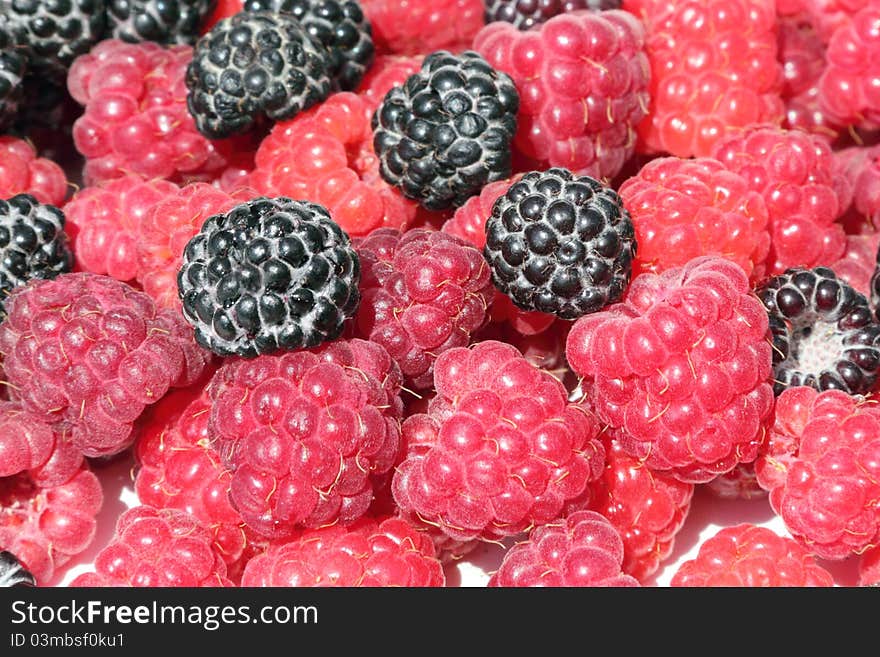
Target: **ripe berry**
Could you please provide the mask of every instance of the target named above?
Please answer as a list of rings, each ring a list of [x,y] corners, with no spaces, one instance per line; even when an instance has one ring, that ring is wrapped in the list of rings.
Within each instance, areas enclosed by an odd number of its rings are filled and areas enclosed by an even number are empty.
[[[178,276],[178,289],[186,319],[195,329],[195,336],[198,343],[220,355],[254,356],[282,349],[288,350],[312,347],[340,336],[345,319],[353,315],[358,305],[359,260],[347,237],[323,207],[307,201],[295,201],[285,197],[272,198],[260,197],[235,206],[225,214],[211,215],[186,246]]]
[[[761,0],[734,0],[720,4],[711,0],[697,0],[685,3],[662,0],[624,0],[623,6],[643,20],[647,34],[646,49],[650,65],[650,110],[647,117],[638,124],[639,150],[651,153],[667,153],[680,157],[709,156],[715,143],[724,136],[753,123],[780,123],[784,117],[784,108],[780,94],[783,79],[781,66],[777,59],[776,15],[774,4]]]
[[[600,514],[590,511],[579,511],[557,521],[536,527],[529,535],[528,541],[516,544],[506,552],[499,569],[491,576],[488,587],[534,587],[539,586],[562,587],[638,587],[640,582],[623,571],[624,545],[617,530]]]
[[[819,101],[821,109],[832,121],[845,126],[853,125],[869,130],[876,130],[880,125],[880,102],[877,97],[876,82],[880,69],[877,62],[880,55],[880,41],[876,27],[880,17],[880,3],[872,0],[856,13],[845,18],[833,32],[826,51],[827,65],[819,81]]]
[[[515,148],[519,153],[543,166],[560,167],[599,179],[611,179],[619,173],[636,148],[635,128],[647,113],[650,71],[645,50],[645,31],[641,22],[626,12],[612,10],[558,15],[529,31],[521,32],[505,21],[490,23],[477,34],[473,46],[495,68],[510,75],[521,94]]]
[[[0,477],[11,477],[25,471],[32,484],[43,489],[64,484],[82,468],[83,456],[63,430],[56,425],[50,425],[37,415],[22,408],[18,401],[0,401]]]
[[[87,185],[135,172],[150,179],[163,179],[184,182],[188,179],[216,175],[252,149],[249,136],[221,142],[211,141],[199,132],[187,108],[185,74],[193,56],[193,49],[187,46],[164,47],[153,42],[130,44],[117,39],[106,39],[75,61],[68,76],[67,84],[70,95],[86,108],[73,125],[73,137],[77,149],[86,159],[84,178]]]
[[[194,44],[199,36],[201,25],[215,5],[215,0],[107,0],[107,16],[109,37],[129,42],[151,41],[167,44]]]
[[[790,538],[779,536],[768,528],[747,524],[741,524],[731,527],[725,527],[701,544],[697,557],[684,562],[674,575],[670,585],[676,587],[828,587],[833,586],[833,579],[830,573],[819,565],[813,555]]]
[[[134,173],[91,186],[85,187],[76,192],[64,207],[68,232],[72,236],[79,269],[97,274],[105,274],[121,281],[133,281],[139,273],[137,252],[140,240],[138,227],[141,220],[152,207],[168,196],[178,191],[177,184],[161,179],[147,179]]]
[[[94,570],[81,574],[69,584],[73,587],[215,587],[232,586],[226,575],[226,565],[213,550],[211,535],[193,516],[176,509],[157,509],[143,504],[129,509],[117,518],[115,537],[95,557]]]
[[[843,227],[834,221],[846,210],[849,196],[849,184],[836,163],[829,144],[819,137],[797,130],[784,130],[770,126],[755,125],[729,134],[716,140],[710,155],[723,163],[725,167],[746,179],[751,189],[760,193],[764,198],[768,213],[768,229],[770,233],[770,251],[767,261],[767,272],[773,276],[790,267],[811,267],[832,262],[842,255],[845,241]]]
[[[552,169],[542,172],[530,172],[515,183],[493,205],[491,215],[486,222],[486,245],[483,253],[490,266],[494,285],[521,309],[553,314],[563,319],[573,319],[597,311],[622,297],[630,281],[632,262],[636,252],[633,223],[618,194],[589,176],[577,176],[564,169]]]
[[[338,340],[310,351],[261,356],[253,360],[230,359],[215,373],[208,390],[212,401],[209,435],[225,466],[231,470],[230,500],[251,529],[273,540],[290,536],[299,528],[313,528],[332,523],[351,524],[366,512],[374,496],[374,483],[393,467],[399,448],[399,419],[403,410],[399,395],[401,380],[399,369],[380,345],[356,339]]]
[[[794,268],[764,282],[756,291],[768,315],[773,344],[773,371],[774,391],[778,396],[785,388],[804,385],[820,390],[837,389],[853,394],[866,394],[874,387],[880,367],[880,324],[876,323],[865,297],[837,278],[833,271],[823,266],[811,270]]]
[[[767,227],[768,216],[766,206],[760,194],[750,188],[748,179],[729,171],[719,161],[709,158],[684,159],[668,157],[655,159],[642,167],[636,175],[625,180],[619,189],[620,196],[632,219],[638,244],[635,266],[637,270],[658,273],[670,267],[680,266],[699,255],[716,255],[725,257],[740,265],[753,280],[761,279],[770,243]]]
[[[300,587],[323,586],[360,587],[441,587],[445,585],[445,576],[430,539],[400,518],[373,519],[365,517],[348,526],[336,524],[330,526],[304,530],[289,541],[270,545],[268,550],[250,560],[246,566],[242,580],[242,586],[267,587]]]
[[[484,24],[483,0],[410,0],[404,4],[396,0],[359,0],[371,25],[377,50],[381,54],[417,55],[442,50],[459,52],[470,47],[474,36]]]
[[[74,475],[59,485],[40,487],[26,473],[0,478],[0,550],[12,552],[34,577],[38,586],[48,586],[62,567],[87,549],[95,537],[98,513],[102,507],[103,495],[99,480],[84,464]]]
[[[378,229],[366,237],[355,240],[354,245],[362,266],[361,292],[363,296],[355,321],[358,334],[383,346],[398,364],[408,384],[419,389],[431,388],[433,381],[433,367],[437,356],[452,348],[467,346],[473,336],[488,320],[488,309],[493,297],[488,266],[479,251],[462,240],[444,233],[417,228],[404,233],[390,229]]]
[[[409,77],[403,87],[392,87],[372,118],[373,145],[380,162],[380,173],[385,181],[400,188],[405,196],[415,200],[428,210],[440,210],[461,205],[486,184],[509,176],[511,172],[510,143],[516,130],[516,115],[519,105],[519,95],[510,77],[494,69],[476,52],[468,50],[459,55],[439,50],[426,57],[419,72]]]
[[[570,13],[581,10],[601,11],[620,8],[621,0],[484,0],[485,8],[485,19],[487,24],[496,21],[504,21],[512,24],[518,29],[524,31],[542,23],[559,14]]]
[[[599,420],[624,431],[619,438],[624,450],[653,470],[667,471],[683,482],[703,483],[755,458],[774,399],[770,380],[772,357],[767,338],[767,314],[752,293],[744,270],[724,258],[705,256],[657,275],[645,273],[634,279],[624,302],[579,319],[569,333],[566,346],[567,361],[582,380]]]
[[[612,438],[614,432],[607,432],[603,438],[606,454],[606,466],[602,477],[591,484],[591,509],[603,515],[619,531],[623,544],[622,571],[642,582],[655,573],[672,552],[676,536],[682,528],[688,515],[695,485],[679,481],[668,473],[654,472],[640,460],[626,454],[619,441]]]
[[[416,516],[455,541],[509,537],[558,519],[565,511],[583,508],[589,501],[589,483],[599,477],[604,467],[604,448],[597,438],[598,426],[593,415],[582,406],[570,403],[564,386],[550,374],[530,364],[514,346],[494,341],[484,341],[467,348],[450,349],[438,357],[433,374],[437,396],[430,402],[427,415],[411,415],[403,425],[415,425],[417,431],[410,430],[404,460],[396,467],[392,484],[393,495],[403,515]]]
[[[25,49],[29,67],[32,74],[62,83],[69,67],[76,57],[85,53],[104,36],[106,25],[106,0],[14,0],[3,4],[3,20],[19,45]]]
[[[405,199],[400,191],[383,180],[379,173],[379,160],[373,151],[369,105],[363,97],[350,93],[339,93],[331,96],[324,102],[288,121],[277,123],[267,137],[263,139],[256,154],[256,166],[247,183],[261,194],[311,200],[327,208],[336,223],[352,237],[367,235],[375,228],[386,227],[404,230],[415,220],[417,205],[412,201]]]
[[[313,40],[326,48],[330,56],[329,75],[339,89],[349,91],[356,89],[365,72],[372,64],[375,51],[370,23],[366,20],[362,7],[357,0],[247,0],[242,7],[246,11],[289,12],[301,23]]]
[[[182,391],[171,393],[148,411],[146,421],[141,422],[136,454],[139,466],[134,486],[140,502],[157,508],[175,508],[189,513],[204,525],[212,535],[214,549],[228,566],[230,579],[238,575],[259,542],[247,528],[241,516],[232,506],[228,497],[232,473],[224,467],[216,451],[211,448],[208,427],[212,402],[206,393],[200,393],[200,385]]]
[[[187,105],[201,134],[213,139],[222,138],[249,131],[263,117],[272,121],[288,119],[311,106],[326,99],[331,89],[330,69],[331,63],[329,52],[310,36],[306,30],[290,13],[258,12],[242,12],[219,22],[197,42],[186,73]]]
[[[755,465],[759,484],[768,491],[771,506],[782,518],[789,533],[805,548],[818,557],[837,560],[862,553],[880,541],[880,510],[875,502],[880,494],[880,484],[876,455],[880,449],[880,410],[874,402],[836,390],[817,391],[805,386],[787,388],[777,398],[774,424],[765,441]]]
[[[158,401],[172,387],[189,385],[201,375],[210,355],[198,347],[182,317],[171,311],[158,311],[148,296],[112,278],[88,273],[67,273],[50,280],[35,280],[11,293],[5,304],[9,316],[0,326],[0,350],[4,355],[4,371],[24,409],[61,428],[87,457],[108,456],[124,450],[134,439],[133,424],[147,406]]]
[[[169,188],[165,194],[150,203],[145,212],[132,214],[136,221],[137,280],[154,300],[159,308],[182,308],[178,294],[177,277],[186,244],[197,234],[207,218],[218,213],[225,213],[243,200],[250,198],[255,195],[246,189],[239,189],[231,194],[207,183],[195,182],[180,188]]]
[[[66,198],[68,189],[67,177],[61,167],[50,159],[39,157],[32,144],[11,136],[0,136],[0,198],[7,199],[22,193],[30,194],[40,202],[60,207]]]
[[[65,216],[56,206],[39,203],[32,195],[20,194],[6,200],[0,200],[0,321],[5,318],[4,302],[11,290],[33,279],[51,279],[61,273],[69,272],[73,264],[73,258],[64,229]]]

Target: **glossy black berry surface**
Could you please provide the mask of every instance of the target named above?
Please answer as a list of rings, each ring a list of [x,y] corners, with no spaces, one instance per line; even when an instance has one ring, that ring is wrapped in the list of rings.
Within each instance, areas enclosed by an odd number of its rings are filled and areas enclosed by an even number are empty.
[[[866,297],[838,278],[830,268],[817,267],[812,269],[791,268],[760,285],[756,291],[768,314],[773,347],[774,391],[777,395],[788,387],[809,386],[819,390],[838,389],[853,394],[866,394],[874,386],[880,366],[880,325],[875,321]]]
[[[32,195],[20,194],[6,200],[0,200],[0,319],[4,318],[3,302],[14,288],[25,284],[32,279],[51,279],[62,273],[72,271],[73,257],[64,228],[65,218],[63,212],[55,206],[39,203]]]
[[[107,15],[110,36],[132,43],[144,41],[152,41],[165,44],[182,44],[191,45],[196,42],[203,22],[216,6],[216,0],[108,0]]]
[[[581,10],[601,11],[620,8],[621,0],[484,0],[486,23],[497,21],[509,22],[521,30],[527,30],[534,26],[545,22],[556,15]]]
[[[222,138],[251,130],[260,118],[276,121],[291,118],[303,110],[325,99],[331,91],[330,56],[327,50],[312,38],[301,24],[289,13],[261,12],[242,12],[219,22],[197,42],[186,76],[187,105],[199,131],[210,138]]]
[[[340,336],[345,319],[353,315],[359,302],[360,263],[348,236],[331,218],[326,209],[317,204],[280,197],[272,199],[261,197],[239,205],[227,213],[208,217],[199,233],[187,244],[178,276],[178,288],[186,319],[193,325],[198,342],[218,354],[250,357],[279,350],[309,348]]]
[[[58,82],[64,82],[67,71],[75,58],[87,52],[95,44],[106,35],[106,0],[3,0],[0,4],[0,22],[11,31],[19,45],[26,48],[28,53],[28,66],[32,73],[48,76]]]
[[[24,567],[12,553],[7,551],[0,551],[0,588],[7,587],[32,587],[37,585],[34,576],[27,570]]]
[[[370,24],[366,18],[360,5],[356,0],[248,0],[243,4],[246,11],[280,11],[290,13],[302,24],[313,39],[321,43],[331,55],[330,74],[339,89],[346,91],[355,90],[374,59],[375,51]]]
[[[599,310],[621,298],[631,279],[632,264],[637,248],[632,221],[617,192],[590,177],[575,175],[566,169],[553,168],[546,171],[529,172],[512,185],[495,203],[486,224],[486,245],[483,253],[490,266],[495,286],[521,308],[553,314],[563,319],[573,319]]]
[[[393,87],[386,95],[372,119],[374,149],[380,161],[380,172],[383,179],[428,209],[438,210],[461,205],[488,183],[508,177],[511,172],[511,142],[516,130],[516,115],[519,105],[519,96],[510,76],[494,69],[476,52],[466,51],[459,55],[439,50],[425,58],[420,71],[408,78],[403,86]]]

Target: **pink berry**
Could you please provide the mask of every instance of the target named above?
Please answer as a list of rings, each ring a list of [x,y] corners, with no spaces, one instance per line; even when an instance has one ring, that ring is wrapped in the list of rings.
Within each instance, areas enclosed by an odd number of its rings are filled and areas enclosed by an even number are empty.
[[[49,585],[62,567],[88,548],[94,538],[96,530],[96,518],[103,502],[103,493],[98,479],[84,464],[74,475],[61,484],[45,487],[37,486],[27,473],[0,478],[0,550],[12,551],[36,578],[38,585]]]
[[[430,539],[400,518],[373,519],[365,517],[348,526],[336,525],[300,531],[291,541],[271,544],[268,549],[248,562],[242,580],[242,586],[263,587],[303,587],[326,586],[357,587],[440,587],[445,585],[445,576]]]
[[[410,415],[404,423],[405,458],[395,471],[391,489],[402,514],[416,516],[454,540],[491,539],[515,535],[531,527],[554,521],[567,509],[583,508],[589,501],[589,483],[600,476],[604,463],[604,448],[597,438],[598,426],[593,415],[582,406],[568,402],[566,389],[555,377],[529,363],[515,347],[496,341],[483,341],[472,346],[451,349],[438,356],[434,371],[435,396],[429,404],[427,415]]]
[[[214,449],[218,450],[224,465],[231,470],[230,500],[249,527],[259,534],[273,540],[290,536],[297,529],[335,523],[350,524],[365,514],[374,496],[374,483],[393,467],[400,446],[399,419],[402,412],[400,371],[385,349],[375,343],[357,339],[336,341],[310,351],[228,360],[215,374],[208,388],[212,404],[208,429]]]
[[[645,31],[642,23],[624,11],[610,10],[599,12],[579,12],[558,15],[526,32],[520,32],[512,24],[500,21],[489,24],[476,35],[472,46],[493,66],[511,76],[521,94],[515,148],[527,158],[551,166],[558,166],[597,178],[613,178],[635,149],[635,128],[648,111],[650,70],[645,49]]]
[[[843,559],[868,549],[880,542],[880,509],[875,502],[880,496],[880,409],[873,402],[835,390],[820,392],[807,386],[785,389],[776,401],[775,422],[756,462],[756,472],[759,484],[770,493],[770,504],[782,518],[789,533],[810,552],[825,559]]]
[[[833,578],[829,572],[817,564],[815,557],[791,538],[778,536],[770,529],[744,523],[723,529],[701,544],[697,557],[682,564],[673,576],[671,587],[833,587]]]
[[[528,541],[514,545],[505,555],[499,568],[490,578],[489,587],[638,587],[640,582],[623,571],[624,545],[618,532],[603,516],[592,511],[578,511],[565,518],[536,527],[529,535]]]
[[[113,278],[89,273],[69,273],[50,280],[35,280],[13,291],[4,304],[9,316],[0,326],[0,352],[5,353],[4,370],[24,409],[67,433],[75,446],[87,456],[108,456],[124,450],[134,441],[133,424],[146,407],[160,400],[171,387],[187,386],[199,378],[211,355],[196,344],[191,328],[177,312],[157,310],[150,297]]]
[[[488,309],[495,292],[491,282],[489,268],[481,252],[459,238],[440,232],[417,228],[406,232],[383,228],[353,242],[360,259],[362,299],[355,319],[356,334],[382,345],[397,363],[408,383],[420,390],[431,386],[433,366],[437,356],[450,349],[468,345],[472,335],[488,322]]]
[[[633,279],[625,302],[577,320],[569,333],[566,348],[567,361],[579,376],[600,420],[624,432],[620,437],[622,448],[654,470],[667,471],[683,482],[702,483],[755,458],[774,399],[770,382],[772,359],[767,337],[768,317],[757,298],[752,294],[744,270],[724,258],[705,256],[657,275],[645,273]]]
[[[94,562],[94,571],[84,573],[75,578],[70,585],[76,587],[215,587],[232,586],[226,575],[226,565],[212,548],[212,538],[210,532],[188,513],[175,509],[158,509],[143,505],[128,509],[117,519],[115,536],[98,554]]]

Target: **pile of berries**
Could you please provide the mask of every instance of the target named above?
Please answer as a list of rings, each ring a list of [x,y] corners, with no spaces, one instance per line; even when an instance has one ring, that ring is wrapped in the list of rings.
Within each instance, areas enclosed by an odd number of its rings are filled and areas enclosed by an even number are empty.
[[[479,583],[488,586],[839,586],[880,584],[880,99],[880,1],[812,2],[621,0],[144,0],[137,2],[0,2],[0,586],[449,586],[459,563],[491,548],[497,560]],[[676,538],[696,522],[717,529],[687,555]],[[103,502],[130,470],[128,510],[114,515]],[[713,513],[731,501],[749,512],[738,519]]]

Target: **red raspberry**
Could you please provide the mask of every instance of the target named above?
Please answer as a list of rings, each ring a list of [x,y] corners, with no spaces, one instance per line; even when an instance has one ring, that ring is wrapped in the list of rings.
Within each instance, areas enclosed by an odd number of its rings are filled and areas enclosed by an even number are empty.
[[[147,405],[157,402],[173,386],[187,386],[198,378],[211,355],[196,344],[191,328],[179,314],[168,310],[158,311],[149,296],[109,277],[86,273],[70,273],[51,280],[35,280],[13,291],[5,302],[8,318],[0,326],[0,352],[5,353],[4,369],[24,409],[52,423],[61,423],[56,431],[67,432],[75,446],[87,456],[107,456],[124,450],[134,439],[133,424]]]
[[[782,98],[785,103],[785,119],[782,125],[788,129],[800,129],[817,135],[829,141],[836,139],[838,135],[838,126],[832,123],[822,110],[819,101],[819,80],[825,68],[825,47],[805,14],[798,15],[778,20],[778,58],[783,67],[784,81],[782,91]]]
[[[843,256],[836,262],[829,265],[836,275],[865,296],[870,298],[870,280],[875,270],[877,254],[880,247],[880,232],[858,235],[846,235],[846,250]]]
[[[845,18],[833,32],[826,51],[827,65],[819,81],[819,102],[823,112],[833,121],[841,125],[853,125],[869,130],[880,129],[880,96],[877,83],[880,68],[880,0],[869,0],[862,9],[850,17]]]
[[[25,471],[35,486],[43,488],[61,485],[68,481],[83,466],[83,456],[64,433],[59,433],[56,426],[49,425],[38,416],[23,409],[18,402],[0,401],[0,478],[9,477]]]
[[[514,545],[505,554],[499,568],[490,578],[488,587],[639,587],[639,581],[624,572],[621,565],[624,560],[624,543],[614,526],[600,514],[590,511],[578,511],[564,519],[539,526],[530,532],[528,541]]]
[[[853,146],[835,152],[838,168],[849,183],[852,193],[851,206],[841,220],[846,226],[848,231],[857,233],[868,232],[875,232],[880,225],[880,145],[864,147]]]
[[[808,268],[833,262],[843,254],[845,239],[842,226],[834,222],[845,209],[849,193],[849,184],[837,165],[829,145],[822,138],[797,130],[788,130],[767,126],[750,126],[719,139],[712,149],[712,156],[721,161],[727,168],[748,180],[752,189],[762,194],[768,210],[771,243],[767,264],[768,275],[777,275],[792,267]]]
[[[580,377],[601,421],[626,432],[619,437],[624,450],[653,470],[668,471],[682,482],[703,483],[733,469],[739,463],[754,460],[763,435],[763,425],[772,408],[771,348],[767,339],[768,317],[760,302],[751,292],[744,270],[725,259],[709,256],[697,258],[680,268],[669,269],[658,275],[645,273],[632,280],[626,301],[577,320],[569,334],[565,350],[570,366]]]
[[[37,486],[27,473],[0,478],[0,550],[12,551],[36,578],[38,585],[49,585],[61,567],[88,548],[95,536],[97,515],[102,505],[103,495],[98,479],[85,465],[63,484],[47,487]]]
[[[653,160],[642,167],[637,174],[623,182],[619,189],[620,196],[632,218],[638,244],[634,275],[641,271],[659,273],[669,268],[682,266],[694,257],[705,255],[722,256],[736,263],[755,280],[760,279],[769,248],[770,238],[767,228],[768,215],[765,203],[760,194],[750,189],[748,180],[736,173],[726,170],[720,162],[710,158],[683,159],[675,157],[665,157]]]
[[[791,538],[779,536],[767,528],[744,523],[735,526],[723,528],[701,545],[697,557],[682,564],[671,579],[672,587],[833,587],[833,579],[830,573],[819,565],[811,554]]]
[[[68,183],[64,172],[60,166],[49,159],[38,157],[37,152],[31,144],[23,140],[10,136],[0,136],[0,198],[7,199],[20,193],[27,193],[32,195],[40,202],[54,205],[60,207],[63,203],[68,191]]]
[[[410,0],[404,4],[396,0],[359,0],[364,12],[371,25],[373,39],[378,53],[393,53],[405,55],[422,55],[439,50],[460,51],[469,48],[475,35],[484,24],[484,5],[482,0]]]
[[[681,157],[707,156],[718,139],[740,127],[755,123],[780,123],[784,117],[784,108],[780,95],[782,84],[782,68],[777,59],[776,17],[773,3],[765,0],[733,0],[726,2],[699,0],[676,2],[669,0],[625,0],[622,6],[643,19],[647,32],[646,48],[651,68],[650,113],[638,126],[640,140],[639,149],[648,152],[664,152]]]
[[[475,341],[496,340],[510,344],[518,349],[526,359],[537,367],[553,374],[561,379],[568,371],[565,361],[564,349],[565,341],[571,322],[559,320],[541,332],[530,334],[523,334],[511,323],[492,323],[479,333]]]
[[[858,565],[859,578],[858,582],[859,586],[876,586],[880,585],[880,546],[869,549],[864,552],[859,559],[859,567]]]
[[[476,35],[473,47],[495,67],[512,77],[520,94],[520,108],[514,145],[526,157],[550,166],[558,166],[597,178],[613,178],[633,153],[635,144],[635,127],[645,115],[648,105],[649,68],[644,43],[644,27],[633,16],[618,10],[558,15],[523,33],[507,22],[491,22]]]
[[[504,195],[510,186],[520,179],[521,175],[516,175],[510,178],[489,183],[483,187],[480,193],[471,197],[461,206],[455,210],[453,216],[444,223],[442,228],[443,232],[460,238],[468,242],[477,248],[482,250],[486,242],[485,225],[492,212],[493,205],[500,196]]]
[[[375,519],[365,517],[348,526],[335,525],[302,531],[289,542],[271,545],[267,551],[251,559],[245,568],[241,586],[249,587],[307,587],[326,586],[349,587],[445,587],[445,576],[430,539],[400,518]]]
[[[221,172],[234,152],[250,150],[248,137],[212,142],[198,132],[186,106],[187,91],[184,80],[186,68],[192,57],[192,48],[188,46],[165,47],[153,42],[130,44],[114,39],[99,42],[89,53],[75,60],[68,74],[68,88],[72,96],[85,107],[83,115],[74,123],[73,134],[77,149],[87,159],[84,172],[86,185],[134,172],[148,177],[181,181],[184,177]]]
[[[606,464],[603,476],[591,484],[591,509],[605,516],[618,531],[623,541],[624,551],[621,569],[641,582],[657,572],[660,565],[672,552],[676,536],[683,526],[689,512],[695,485],[681,482],[666,473],[652,471],[640,460],[626,454],[617,440],[612,439],[611,433],[606,433],[603,439],[606,452]]]
[[[357,334],[383,346],[397,363],[408,383],[419,389],[431,388],[433,363],[438,355],[449,349],[469,345],[472,335],[487,322],[489,305],[495,292],[491,282],[489,269],[481,252],[464,241],[441,232],[415,228],[406,233],[383,228],[353,242],[360,259],[361,273],[360,289],[362,297],[355,320]]]
[[[871,0],[802,0],[806,12],[809,16],[823,42],[827,43],[831,38],[836,30],[844,24],[857,13],[868,5]]]
[[[483,341],[469,348],[454,348],[438,356],[433,376],[437,395],[430,403],[427,415],[409,417],[404,423],[406,457],[395,471],[391,489],[402,514],[418,517],[458,542],[479,538],[491,540],[520,533],[530,528],[556,520],[565,510],[583,508],[589,501],[589,483],[601,475],[605,457],[594,416],[580,405],[569,403],[565,387],[551,375],[528,362],[514,346],[495,341]]]
[[[351,524],[365,513],[374,496],[374,481],[392,468],[398,455],[402,406],[399,395],[401,380],[399,369],[383,348],[371,342],[355,339],[331,342],[315,350],[227,361],[215,374],[209,387],[212,403],[209,431],[213,444],[232,473],[230,499],[247,524],[259,534],[274,539],[285,538],[301,527],[313,528],[336,522]]]
[[[138,263],[139,223],[149,210],[160,201],[178,191],[178,187],[173,183],[161,179],[147,180],[135,173],[90,187],[86,187],[78,191],[63,208],[66,218],[66,230],[72,239],[77,265],[80,270],[107,275],[122,281],[133,281],[138,274]]]
[[[395,86],[403,86],[408,77],[420,71],[423,59],[422,55],[410,56],[386,55],[378,55],[365,74],[357,90],[359,96],[363,101],[370,116],[382,102],[386,94]]]
[[[767,493],[758,484],[754,466],[754,462],[738,464],[734,469],[717,477],[705,485],[707,490],[717,497],[730,500],[742,499],[747,500],[766,497]]]
[[[192,183],[180,188],[172,187],[142,213],[138,214],[136,228],[137,278],[146,293],[154,299],[158,307],[180,309],[181,305],[178,295],[177,274],[181,264],[182,254],[189,240],[198,233],[206,219],[214,214],[225,213],[237,204],[257,195],[244,188],[230,194],[206,183]]]
[[[226,576],[226,565],[212,548],[212,537],[209,531],[188,513],[175,509],[156,509],[146,504],[126,510],[118,519],[114,537],[98,554],[94,562],[95,570],[78,575],[69,586],[76,587],[222,587],[232,585]]]
[[[375,228],[385,226],[404,230],[414,219],[417,206],[380,178],[378,159],[372,150],[372,134],[365,102],[357,95],[345,92],[333,95],[323,103],[287,121],[277,123],[261,144],[256,155],[256,167],[250,176],[249,183],[258,192],[272,196],[282,195],[297,199],[308,199],[327,207],[336,222],[351,236],[365,235]]]
[[[876,502],[880,496],[880,408],[876,403],[835,390],[820,392],[806,386],[785,389],[776,402],[775,422],[756,462],[756,472],[759,484],[770,493],[770,505],[782,518],[790,534],[815,555],[827,559],[843,559],[880,543],[880,509]]]
[[[204,525],[212,535],[214,549],[227,565],[230,577],[241,570],[253,550],[254,537],[246,528],[240,514],[231,506],[228,496],[232,474],[221,463],[218,455],[210,446],[208,423],[211,407],[210,398],[195,386],[169,395],[151,409],[149,421],[142,424],[136,451],[139,467],[135,481],[135,490],[141,503],[158,508],[175,508],[189,513]]]

